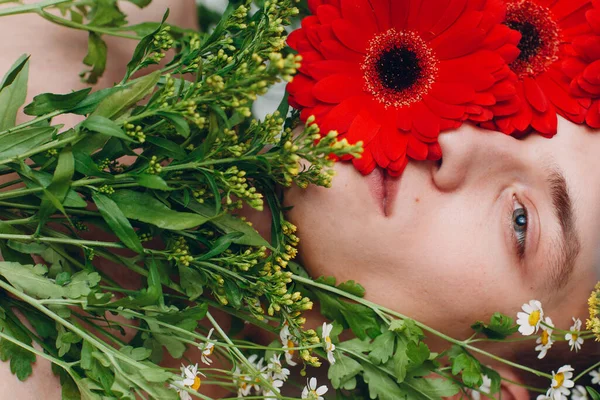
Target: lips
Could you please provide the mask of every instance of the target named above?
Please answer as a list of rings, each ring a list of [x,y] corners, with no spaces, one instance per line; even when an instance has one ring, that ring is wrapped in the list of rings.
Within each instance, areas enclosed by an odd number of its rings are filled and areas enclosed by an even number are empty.
[[[385,171],[380,168],[376,168],[370,174],[365,177],[367,179],[370,191],[378,207],[382,214],[387,217],[392,215],[393,207],[398,191],[400,182],[400,177],[390,177]]]

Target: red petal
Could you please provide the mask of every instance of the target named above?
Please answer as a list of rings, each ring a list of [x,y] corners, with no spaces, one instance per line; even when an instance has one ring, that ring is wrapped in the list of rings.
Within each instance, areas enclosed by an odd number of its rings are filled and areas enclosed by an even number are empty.
[[[430,160],[438,160],[442,158],[442,151],[441,147],[437,141],[436,143],[430,144],[428,147],[428,155],[427,159]]]
[[[408,160],[406,156],[403,156],[389,165],[387,170],[390,176],[395,177],[401,176],[408,163]]]
[[[389,160],[393,161],[405,156],[408,140],[408,134],[404,133],[398,131],[395,127],[384,124],[380,132],[384,143],[384,151]]]
[[[361,75],[341,74],[329,76],[317,82],[313,89],[314,96],[321,101],[329,103],[339,103],[348,98],[363,94]]]
[[[370,36],[365,32],[358,30],[356,26],[346,20],[340,19],[332,22],[332,27],[335,35],[343,44],[352,50],[364,54],[369,46],[369,42],[375,32],[372,32]]]
[[[534,112],[531,123],[532,128],[534,129],[543,136],[550,137],[556,134],[557,128],[557,115],[555,110],[553,110],[553,107],[550,107],[548,111],[542,114],[539,114]]]
[[[587,64],[583,62],[579,59],[574,57],[569,57],[563,61],[561,65],[563,73],[565,73],[569,78],[573,79],[578,75],[586,68]]]
[[[378,166],[385,168],[389,165],[390,159],[386,155],[385,149],[389,144],[385,142],[381,131],[378,132],[380,133],[376,135],[372,141],[370,146],[374,159]]]
[[[588,82],[593,85],[600,85],[600,61],[596,61],[591,64],[584,69],[583,74],[583,78]]]
[[[321,24],[330,24],[333,20],[341,18],[341,15],[339,11],[336,7],[329,5],[323,5],[317,9],[316,14]]]
[[[323,79],[328,76],[336,74],[355,73],[360,75],[360,71],[357,64],[352,62],[345,61],[339,60],[324,60],[310,63],[310,74],[315,80],[319,80]]]
[[[360,30],[360,35],[371,37],[378,31],[378,28],[373,10],[368,0],[341,0],[341,9],[343,18],[351,24],[356,30]]]
[[[593,128],[600,128],[600,102],[595,100],[593,104],[590,108],[587,115],[586,120],[585,120],[587,125]]]
[[[413,125],[416,131],[422,136],[429,141],[435,140],[438,136],[440,131],[440,118],[432,112],[423,102],[417,102],[410,109],[410,111],[413,115]]]
[[[362,154],[360,158],[352,158],[352,162],[356,169],[364,175],[366,175],[372,172],[376,165],[376,164],[371,153],[371,149],[366,145]]]
[[[328,40],[322,42],[320,47],[324,55],[327,59],[333,59],[350,61],[360,63],[363,59],[363,55],[359,53],[352,50],[345,46],[337,40]]]
[[[353,144],[362,141],[364,146],[374,144],[376,147],[377,143],[371,143],[381,128],[381,124],[376,121],[367,110],[362,109],[353,121],[348,130],[347,134],[345,136],[349,143]]]
[[[336,106],[326,115],[323,118],[320,123],[322,132],[328,133],[331,130],[336,130],[340,133],[344,133],[347,132],[352,122],[364,106],[365,96],[359,96],[347,99]]]
[[[390,5],[391,2],[388,0],[369,0],[371,5],[373,9],[374,14],[377,20],[378,27],[379,32],[385,32],[391,27],[390,22],[390,18],[391,14]]]
[[[426,104],[429,109],[435,114],[443,118],[458,120],[462,119],[466,115],[466,110],[465,106],[449,104],[441,102],[432,96],[425,96],[423,100]]]
[[[413,136],[409,136],[408,141],[407,155],[412,158],[416,160],[427,160],[428,148],[427,144],[423,143]]]
[[[529,77],[525,77],[523,80],[523,86],[525,97],[531,106],[536,110],[541,113],[545,112],[548,108],[549,103],[548,102],[545,94],[538,84],[535,80]]]
[[[475,92],[471,86],[469,86],[465,83],[436,82],[431,89],[431,95],[443,102],[450,104],[464,104],[472,101],[475,96]]]

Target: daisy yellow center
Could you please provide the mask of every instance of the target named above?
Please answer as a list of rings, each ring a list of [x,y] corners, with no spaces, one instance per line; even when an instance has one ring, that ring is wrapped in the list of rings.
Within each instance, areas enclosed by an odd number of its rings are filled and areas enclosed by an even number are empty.
[[[522,34],[518,46],[520,52],[519,56],[509,67],[521,78],[526,76],[534,77],[545,72],[558,58],[560,39],[560,29],[548,8],[537,4],[532,0],[522,0],[508,3],[507,8],[506,25]]]
[[[201,381],[200,377],[197,376],[194,378],[194,382],[191,386],[192,389],[197,390],[199,389],[201,385]]]
[[[326,338],[325,336],[326,348],[329,351],[333,350],[332,349],[332,344],[331,339],[328,335]]]
[[[557,373],[554,378],[556,381],[556,385],[555,385],[552,387],[556,389],[559,388],[563,385],[564,381],[564,374],[562,373]]]
[[[575,341],[573,342],[577,341],[578,337],[578,334],[576,333],[571,333],[572,341]]]
[[[205,350],[205,351],[207,354],[208,355],[212,355],[214,351],[214,346],[210,346],[210,347]]]
[[[287,350],[287,353],[291,355],[293,355],[295,351],[294,349],[293,351],[294,343],[294,342],[290,340],[287,341],[287,345],[286,347],[290,350]]]
[[[549,334],[547,330],[544,330],[541,335],[541,341],[542,345],[546,346],[549,342]]]
[[[406,106],[419,101],[428,93],[434,83],[437,76],[437,67],[438,61],[429,45],[417,33],[410,31],[398,31],[393,28],[372,38],[370,42],[367,54],[361,67],[364,74],[367,91],[387,107],[399,107]]]
[[[529,325],[534,326],[535,326],[539,323],[540,319],[540,311],[538,310],[534,310],[529,316],[528,321]]]

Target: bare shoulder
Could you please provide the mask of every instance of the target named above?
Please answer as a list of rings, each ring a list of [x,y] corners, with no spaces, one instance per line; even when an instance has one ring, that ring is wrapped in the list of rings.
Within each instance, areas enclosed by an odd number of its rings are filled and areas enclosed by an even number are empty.
[[[2,390],[0,398],[5,399],[9,398],[21,400],[34,400],[42,398],[45,400],[61,400],[61,387],[58,378],[52,374],[50,361],[38,358],[33,368],[33,374],[24,382],[19,381],[16,376],[10,372],[10,362],[0,362],[0,386]]]

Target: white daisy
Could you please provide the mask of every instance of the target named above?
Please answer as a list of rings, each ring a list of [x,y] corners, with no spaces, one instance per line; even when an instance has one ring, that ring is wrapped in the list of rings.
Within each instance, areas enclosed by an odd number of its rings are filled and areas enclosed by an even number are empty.
[[[280,390],[284,383],[282,380],[274,379],[269,381],[274,388],[276,393],[280,393]],[[276,395],[273,391],[269,390],[268,390],[263,393],[263,395],[266,400],[274,400],[278,397]]]
[[[182,364],[181,368],[181,377],[183,379],[175,381],[169,386],[178,392],[181,400],[191,400],[190,394],[186,391],[181,389],[183,387],[187,387],[197,391],[201,385],[201,380],[199,375],[206,376],[198,371],[198,364],[186,366]]]
[[[581,347],[584,341],[580,336],[581,327],[582,323],[580,319],[576,319],[572,317],[574,324],[570,328],[570,332],[565,335],[565,340],[569,341],[571,351],[575,350],[576,352],[581,349]]]
[[[470,394],[472,399],[475,400],[480,400],[481,398],[481,394],[490,394],[492,381],[491,380],[487,375],[483,375],[482,378],[483,378],[483,382],[481,386],[479,387],[477,391],[472,389]]]
[[[296,367],[297,363],[293,361],[293,356],[295,351],[294,349],[295,341],[289,330],[289,326],[285,323],[280,332],[280,339],[283,347],[289,348],[284,353],[285,358],[288,365]]]
[[[275,380],[280,380],[284,382],[287,380],[290,374],[290,370],[286,368],[282,367],[280,359],[280,353],[272,356],[267,366],[267,369]]]
[[[213,353],[215,344],[214,341],[210,340],[212,334],[215,328],[211,328],[207,336],[207,341],[203,344],[198,347],[201,352],[202,352],[201,356],[201,360],[204,364],[208,365],[212,364],[212,360],[209,358]]]
[[[528,302],[530,303],[523,304],[522,308],[523,312],[517,313],[517,323],[519,326],[518,331],[523,335],[527,336],[537,332],[539,328],[540,322],[543,318],[543,312],[542,307],[540,302],[536,300],[532,300]]]
[[[328,324],[324,322],[323,324],[322,331],[323,346],[326,351],[328,360],[332,366],[335,362],[335,358],[332,352],[335,350],[335,346],[332,342],[330,336],[333,326],[332,324]]]
[[[536,400],[551,400],[551,398],[544,394],[541,394],[537,396]]]
[[[542,359],[546,356],[547,352],[552,346],[554,342],[552,338],[552,334],[554,326],[552,321],[550,317],[545,317],[545,325],[542,325],[542,330],[541,334],[539,338],[537,338],[536,343],[539,345],[535,347],[535,350],[540,352],[537,359]]]
[[[573,377],[573,373],[574,369],[569,365],[566,365],[558,369],[558,370],[555,374],[553,370],[553,376],[551,385],[546,394],[549,397],[553,400],[567,400],[569,395],[571,391],[570,388],[574,387],[574,382],[570,379]]]
[[[588,400],[588,395],[587,391],[584,386],[578,385],[576,385],[573,390],[572,397],[571,395],[571,400]]]
[[[328,390],[327,386],[323,385],[317,388],[317,381],[315,377],[311,377],[307,382],[307,384],[304,388],[302,392],[301,399],[320,400],[324,400],[323,396]]]
[[[247,375],[242,372],[237,365],[235,371],[233,375],[234,379],[234,384],[236,384],[238,388],[238,398],[249,396],[252,388],[251,382],[251,378]]]
[[[600,369],[598,370],[591,371],[589,375],[593,378],[592,379],[591,383],[594,384],[600,384]]]

